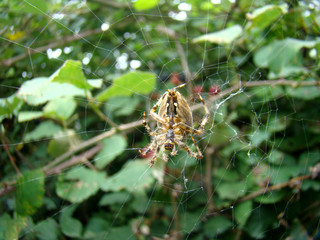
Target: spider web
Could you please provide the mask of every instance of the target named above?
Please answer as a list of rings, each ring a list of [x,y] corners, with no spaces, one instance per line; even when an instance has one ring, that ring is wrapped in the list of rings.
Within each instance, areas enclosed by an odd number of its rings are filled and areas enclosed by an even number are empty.
[[[247,236],[253,238],[263,238],[276,231],[281,232],[283,239],[292,233],[285,229],[286,215],[290,205],[299,195],[299,190],[286,193],[287,200],[279,204],[274,199],[281,197],[277,192],[268,190],[268,186],[275,185],[288,166],[282,154],[281,144],[288,138],[286,124],[293,121],[300,124],[302,143],[307,146],[307,155],[312,156],[306,125],[319,124],[319,120],[304,118],[297,114],[299,107],[294,98],[284,93],[276,95],[271,85],[253,88],[245,84],[266,79],[267,72],[254,64],[242,69],[242,65],[258,49],[265,44],[263,39],[254,42],[249,51],[242,54],[234,41],[227,45],[211,43],[209,39],[196,44],[191,41],[200,35],[191,30],[190,23],[197,23],[203,35],[214,31],[228,29],[229,15],[233,14],[235,2],[203,1],[203,5],[211,6],[203,16],[198,15],[192,4],[178,0],[171,4],[176,10],[166,10],[160,2],[150,11],[139,11],[130,3],[118,2],[124,9],[125,14],[111,15],[112,7],[104,7],[113,18],[103,15],[96,6],[89,1],[62,1],[61,7],[55,11],[43,10],[32,1],[24,1],[18,7],[36,10],[42,19],[38,24],[39,34],[22,43],[0,35],[1,44],[5,46],[18,45],[29,60],[26,69],[21,74],[21,82],[53,72],[68,58],[82,60],[82,68],[88,79],[103,78],[104,84],[109,86],[114,78],[131,70],[152,71],[158,78],[153,94],[148,95],[136,92],[135,96],[140,104],[135,107],[141,121],[144,111],[149,112],[155,102],[166,90],[175,86],[173,76],[179,76],[180,84],[187,79],[189,70],[193,80],[187,87],[179,90],[188,100],[193,110],[195,128],[199,124],[204,114],[198,97],[192,92],[200,87],[204,89],[201,93],[210,111],[211,116],[204,133],[196,141],[204,155],[203,160],[196,160],[186,154],[184,150],[178,148],[178,155],[170,158],[166,165],[161,159],[161,153],[154,168],[148,167],[148,159],[144,160],[145,167],[124,191],[115,190],[105,193],[100,189],[97,194],[84,201],[99,200],[105,194],[113,194],[115,203],[101,204],[99,209],[94,208],[83,215],[106,220],[107,229],[99,234],[99,239],[135,239],[139,234],[164,239],[209,239]],[[110,125],[105,123],[93,124],[88,108],[89,103],[79,97],[79,106],[85,115],[85,122],[75,121],[77,137],[86,139],[110,130]],[[141,161],[138,149],[147,145],[151,140],[145,129],[138,125],[127,136],[127,145],[120,160]],[[56,221],[61,223],[62,215],[70,210],[73,221],[79,220],[85,230],[85,218],[79,212],[85,203],[80,204],[61,199],[52,203],[57,204],[49,216],[43,217],[43,222]],[[53,45],[43,49],[39,48],[50,34],[54,25],[61,31],[69,32],[73,40],[63,45]],[[88,30],[85,23],[75,23],[71,10],[84,13],[91,26],[99,26],[93,36],[84,34]],[[30,224],[23,230],[22,239],[32,238],[40,225]],[[271,38],[285,14],[281,15],[264,33],[264,39]],[[109,176],[115,176],[119,170],[117,162],[111,162],[107,171]],[[69,170],[81,171],[77,165],[53,175],[47,179],[66,176]],[[224,5],[231,6],[230,12],[212,14],[213,9]],[[2,92],[14,92],[20,87],[1,83]],[[260,1],[251,1],[248,12],[262,6]],[[268,210],[279,219],[277,225],[270,224]],[[113,103],[106,101],[105,105],[107,116],[113,115],[108,109]],[[122,37],[116,31],[119,26],[127,27]],[[308,174],[309,161],[302,165],[304,175]],[[72,41],[82,41],[82,49],[77,49]],[[31,131],[28,121],[24,126],[24,135]],[[50,60],[42,63],[37,60],[39,54]],[[247,27],[248,19],[239,22],[242,29]],[[250,119],[240,113],[248,110],[252,112]],[[131,177],[128,170],[121,172],[122,178]],[[210,85],[218,88],[217,93],[209,92]],[[244,199],[260,190],[264,191],[255,197]],[[50,137],[37,143],[46,143],[55,137]],[[157,123],[150,121],[150,126],[154,130]],[[191,139],[186,142],[195,151]],[[216,28],[212,25],[219,21],[220,29]],[[159,26],[152,25],[152,21],[159,21]],[[9,145],[15,146],[24,142],[14,142]],[[122,117],[123,123],[129,123],[128,119]],[[218,57],[213,61],[209,60],[213,55]],[[267,131],[277,127],[281,130]],[[243,167],[244,162],[250,169]],[[313,5],[320,5],[315,0]],[[228,91],[238,84],[233,91]],[[250,220],[251,225],[244,225]]]

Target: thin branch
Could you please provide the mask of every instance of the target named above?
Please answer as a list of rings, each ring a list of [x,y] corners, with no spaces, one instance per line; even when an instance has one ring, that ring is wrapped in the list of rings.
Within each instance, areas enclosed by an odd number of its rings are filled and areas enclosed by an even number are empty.
[[[85,165],[86,163],[86,162],[101,150],[102,146],[101,144],[98,145],[81,154],[77,156],[73,156],[71,159],[56,166],[50,169],[45,172],[46,176],[62,173],[61,172],[64,170],[76,165],[84,163]]]
[[[113,135],[117,132],[116,128],[112,127],[109,131],[105,132],[86,141],[80,144],[62,155],[56,159],[46,166],[44,168],[45,171],[49,171],[48,170],[64,161],[66,159],[70,157],[75,153],[79,151],[95,144],[99,142],[104,139]],[[120,131],[124,131],[128,130],[141,126],[143,121],[139,120],[131,123],[125,124],[118,126],[118,130]]]
[[[64,170],[73,166],[80,164],[86,164],[90,158],[91,158],[100,151],[102,147],[101,144],[98,145],[77,156],[73,156],[70,160],[62,163],[53,168],[48,170],[49,171],[45,171],[45,175],[48,176],[58,174],[62,172]],[[0,189],[0,197],[15,190],[16,186],[15,188],[16,181],[12,181],[7,183],[2,183],[2,189]]]
[[[3,145],[3,147],[5,150],[8,156],[13,167],[19,176],[20,174],[21,176],[21,173],[15,162],[15,159],[11,154],[9,150],[9,147],[5,140],[4,135],[2,132],[1,137],[1,141]]]
[[[294,187],[300,185],[303,180],[310,179],[312,178],[312,174],[308,174],[308,175],[299,176],[291,179],[288,181],[280,184],[274,185],[270,187],[268,186],[265,188],[252,193],[238,200],[237,203],[239,203],[252,199],[256,197],[264,194],[271,191],[279,190],[286,187]]]
[[[15,147],[15,149],[14,149],[19,158],[29,167],[27,168],[34,169],[34,167],[33,166],[26,157]],[[11,141],[8,138],[8,137],[3,134],[3,140],[7,145],[11,145]]]
[[[316,81],[308,81],[298,82],[293,80],[289,80],[281,79],[279,80],[267,80],[255,81],[245,82],[243,81],[225,90],[219,94],[212,96],[209,97],[206,101],[207,105],[209,105],[231,94],[232,93],[237,91],[241,89],[260,86],[280,86],[278,85],[286,86],[290,86],[294,88],[302,86],[319,86],[320,84],[320,80]],[[200,104],[193,105],[191,108],[192,111],[198,109],[202,107],[202,103],[198,103]]]
[[[82,39],[88,36],[101,33],[103,30],[99,28],[99,29],[90,30],[74,35],[67,36],[63,38],[60,40],[56,40],[52,42],[47,45],[39,47],[34,49],[27,47],[26,46],[27,52],[11,58],[2,60],[2,64],[6,66],[10,66],[14,63],[34,54],[43,52],[50,48],[55,48],[59,46],[64,45],[67,43]]]

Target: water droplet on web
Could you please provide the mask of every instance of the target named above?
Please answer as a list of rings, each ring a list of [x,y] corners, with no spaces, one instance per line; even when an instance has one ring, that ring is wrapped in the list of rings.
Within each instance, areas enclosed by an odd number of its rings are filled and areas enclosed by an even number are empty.
[[[107,31],[109,29],[110,25],[110,24],[106,22],[101,25],[101,30],[103,31]]]

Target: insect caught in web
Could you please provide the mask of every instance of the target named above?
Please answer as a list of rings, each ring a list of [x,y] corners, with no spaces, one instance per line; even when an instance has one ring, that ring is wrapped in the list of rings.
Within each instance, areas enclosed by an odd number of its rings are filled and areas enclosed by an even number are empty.
[[[146,112],[144,112],[143,119],[143,123],[147,131],[153,139],[146,149],[139,149],[141,156],[146,156],[149,152],[153,151],[155,152],[150,162],[151,168],[154,164],[160,151],[162,151],[163,161],[168,162],[168,152],[172,156],[177,154],[176,146],[178,146],[186,151],[191,156],[198,159],[202,159],[203,156],[192,135],[189,135],[195,146],[197,151],[193,152],[185,142],[187,137],[189,134],[194,134],[198,135],[202,133],[206,124],[207,124],[210,114],[208,109],[203,99],[199,93],[198,95],[203,105],[205,112],[205,114],[198,129],[193,129],[193,119],[191,110],[186,100],[177,90],[177,89],[185,86],[185,83],[174,88],[167,90],[159,99],[150,111],[150,116],[157,121],[157,127],[155,131],[151,130],[146,121]],[[159,108],[158,114],[155,111]]]

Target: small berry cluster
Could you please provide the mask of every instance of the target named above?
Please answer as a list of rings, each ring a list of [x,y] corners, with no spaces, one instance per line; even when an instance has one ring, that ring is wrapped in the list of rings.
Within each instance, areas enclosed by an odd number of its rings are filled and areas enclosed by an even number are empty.
[[[214,84],[210,86],[208,90],[208,91],[210,95],[214,95],[218,94],[221,90],[219,86],[215,84]],[[204,90],[203,86],[199,85],[195,85],[193,88],[193,93],[198,94],[203,93],[204,91]]]
[[[177,86],[183,83],[181,81],[180,79],[180,75],[177,73],[172,73],[170,76],[170,81],[173,85]],[[209,94],[213,96],[213,95],[217,95],[221,90],[219,86],[220,85],[214,84],[210,86],[208,90]],[[193,85],[193,93],[196,94],[200,94],[204,92],[204,90],[203,86],[199,85],[195,85],[194,87]]]

